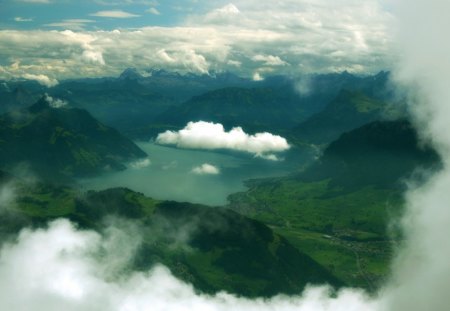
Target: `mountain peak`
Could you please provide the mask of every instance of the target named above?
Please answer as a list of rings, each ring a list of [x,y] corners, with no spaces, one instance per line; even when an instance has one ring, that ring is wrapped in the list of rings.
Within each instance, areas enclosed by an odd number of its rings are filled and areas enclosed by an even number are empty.
[[[35,104],[31,105],[28,109],[31,113],[38,113],[48,109],[58,109],[63,108],[68,106],[68,104],[65,100],[54,98],[50,96],[46,94],[40,98]]]
[[[142,75],[138,72],[136,68],[127,68],[120,74],[119,79],[123,80],[127,79],[134,80],[138,80],[142,78]]]
[[[35,103],[28,108],[28,110],[32,113],[38,113],[50,108],[49,102],[47,101],[47,97],[44,95]]]

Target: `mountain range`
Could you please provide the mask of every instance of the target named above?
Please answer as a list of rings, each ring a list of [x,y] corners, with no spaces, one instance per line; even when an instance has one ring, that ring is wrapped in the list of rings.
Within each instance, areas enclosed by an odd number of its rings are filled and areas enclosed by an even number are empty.
[[[23,107],[32,103],[46,92],[51,96],[67,101],[74,107],[85,109],[102,122],[116,128],[124,134],[135,139],[150,139],[166,129],[176,129],[182,127],[189,121],[203,119],[216,122],[222,122],[226,127],[239,125],[251,132],[264,130],[289,135],[295,141],[317,144],[316,140],[308,142],[303,129],[309,134],[308,125],[324,123],[319,116],[308,122],[308,118],[323,111],[325,107],[342,99],[342,90],[348,90],[350,94],[378,103],[391,103],[396,98],[389,81],[389,73],[383,72],[373,76],[360,77],[345,72],[337,74],[306,75],[297,77],[283,76],[270,76],[262,81],[255,81],[237,76],[231,73],[211,73],[210,75],[180,74],[163,70],[151,70],[141,72],[129,67],[118,77],[66,80],[53,87],[45,89],[33,81],[5,81],[1,83],[0,94],[4,99],[0,102],[0,112]],[[325,140],[330,141],[330,135],[313,133],[321,142]],[[289,130],[301,126],[291,134]]]

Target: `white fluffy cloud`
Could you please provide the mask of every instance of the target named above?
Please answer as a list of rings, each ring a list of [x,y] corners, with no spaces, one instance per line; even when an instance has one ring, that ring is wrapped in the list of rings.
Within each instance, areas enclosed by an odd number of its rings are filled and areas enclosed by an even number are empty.
[[[201,165],[193,168],[191,172],[198,175],[218,175],[220,172],[219,168],[213,165],[206,163],[205,163]]]
[[[264,65],[269,66],[281,66],[288,65],[288,64],[277,56],[269,55],[258,55],[260,54],[253,56],[252,59],[253,60],[257,62],[263,62]]]
[[[158,144],[174,145],[180,148],[205,149],[211,150],[218,149],[226,149],[247,152],[264,158],[273,159],[270,155],[288,150],[290,147],[285,138],[267,132],[250,135],[244,132],[241,127],[236,127],[227,132],[221,124],[201,121],[197,122],[189,122],[184,129],[177,132],[173,131],[167,131],[158,135],[156,141]]]
[[[30,22],[34,20],[32,18],[16,17],[15,16],[14,21],[19,22]]]
[[[45,86],[50,87],[57,85],[59,83],[58,80],[54,79],[55,78],[50,78],[47,76],[43,74],[32,74],[26,73],[21,76],[24,78],[30,80],[34,80],[41,84]]]
[[[133,18],[141,16],[120,10],[106,10],[104,11],[99,11],[95,13],[92,13],[91,16],[101,17],[116,18]]]
[[[45,94],[45,99],[49,105],[50,107],[58,109],[61,108],[65,107],[69,104],[68,103],[67,101],[55,98],[52,97],[47,94]]]
[[[130,163],[129,166],[134,169],[141,169],[147,167],[151,165],[151,160],[148,158],[144,158],[146,159],[137,160],[133,162]]]

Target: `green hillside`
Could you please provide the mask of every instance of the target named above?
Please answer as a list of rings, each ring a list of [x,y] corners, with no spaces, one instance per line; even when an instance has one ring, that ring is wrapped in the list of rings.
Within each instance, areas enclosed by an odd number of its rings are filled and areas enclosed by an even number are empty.
[[[62,180],[74,177],[90,176],[108,170],[115,170],[124,168],[123,162],[147,156],[146,154],[132,142],[113,129],[104,125],[96,120],[85,110],[67,107],[54,108],[50,106],[47,98],[43,97],[36,103],[28,108],[8,113],[0,116],[0,167],[5,170],[10,170],[18,166],[23,165],[33,173],[46,180]]]
[[[227,209],[220,209],[186,203],[160,202],[123,188],[109,189],[104,191],[81,193],[69,188],[54,187],[42,184],[33,186],[17,186],[21,193],[15,205],[15,213],[9,212],[8,221],[0,220],[0,230],[3,234],[14,232],[25,226],[43,226],[47,221],[60,217],[68,218],[77,223],[82,227],[103,231],[107,219],[114,217],[129,221],[143,239],[134,260],[129,268],[135,270],[146,270],[158,263],[168,266],[176,276],[195,285],[196,289],[209,293],[225,290],[231,293],[248,296],[271,296],[278,293],[299,293],[307,283],[322,283],[327,282],[338,286],[343,284],[309,257],[299,251],[285,239],[260,222],[247,218]]]
[[[371,122],[385,118],[391,115],[398,116],[400,113],[400,108],[389,106],[386,102],[370,97],[359,91],[341,90],[338,96],[327,105],[325,109],[312,116],[308,119],[293,129],[291,135],[294,140],[316,144],[326,144],[338,138],[341,134]]]

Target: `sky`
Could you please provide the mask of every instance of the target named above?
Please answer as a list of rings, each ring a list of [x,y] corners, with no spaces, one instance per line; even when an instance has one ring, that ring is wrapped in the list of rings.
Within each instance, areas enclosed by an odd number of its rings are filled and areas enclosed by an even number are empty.
[[[228,71],[257,80],[273,74],[298,74],[348,71],[357,74],[368,74],[390,69],[393,62],[392,50],[394,17],[391,7],[383,0],[285,0],[271,1],[241,0],[228,1],[218,0],[79,0],[0,0],[0,79],[13,79],[22,78],[33,79],[50,86],[68,78],[116,76],[126,68],[133,67],[143,72],[152,68],[201,74]]]

